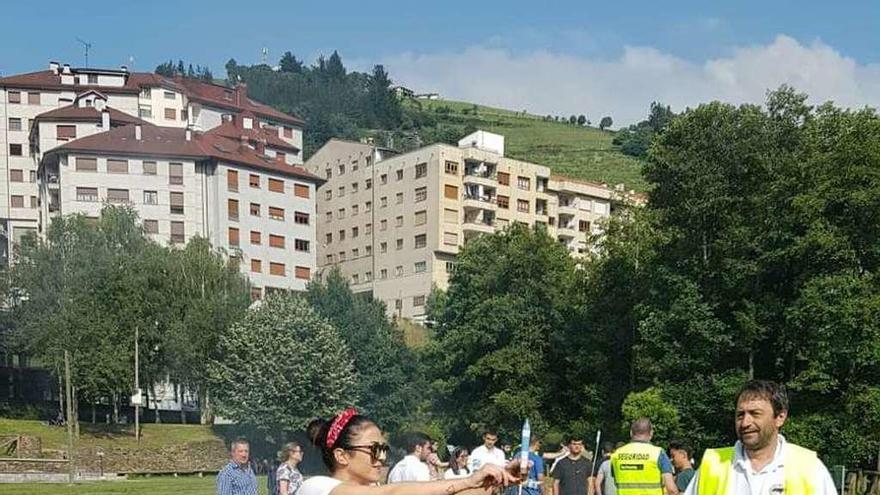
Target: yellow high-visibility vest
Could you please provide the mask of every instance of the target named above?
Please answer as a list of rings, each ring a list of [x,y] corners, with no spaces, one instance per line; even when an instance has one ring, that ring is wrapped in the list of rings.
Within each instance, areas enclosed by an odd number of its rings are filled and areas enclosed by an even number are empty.
[[[662,474],[658,465],[658,461],[662,448],[647,443],[637,442],[632,442],[616,450],[611,457],[611,464],[618,495],[663,495]]]
[[[815,472],[818,460],[815,452],[793,444],[787,443],[783,446],[785,450],[784,481],[784,494],[789,495],[813,495],[817,492]],[[729,477],[736,450],[732,447],[716,449],[706,449],[698,471],[697,495],[734,495],[729,493]]]

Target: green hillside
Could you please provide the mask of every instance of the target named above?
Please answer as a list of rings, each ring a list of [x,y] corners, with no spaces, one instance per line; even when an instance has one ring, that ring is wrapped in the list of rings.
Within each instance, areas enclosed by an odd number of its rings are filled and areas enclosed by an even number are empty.
[[[407,100],[405,106],[410,110],[428,114],[436,119],[438,127],[445,126],[456,128],[477,128],[504,135],[505,139],[506,155],[513,158],[549,166],[553,172],[575,178],[611,184],[625,183],[627,189],[643,191],[648,187],[641,175],[641,161],[623,154],[612,142],[615,132],[602,130],[592,127],[581,127],[554,121],[545,121],[542,116],[476,105],[470,103],[444,100]]]

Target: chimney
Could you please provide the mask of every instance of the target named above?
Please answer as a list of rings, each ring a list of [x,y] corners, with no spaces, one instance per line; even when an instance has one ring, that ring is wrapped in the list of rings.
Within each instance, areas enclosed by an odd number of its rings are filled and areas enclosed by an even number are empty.
[[[106,108],[101,111],[101,125],[102,127],[105,131],[110,130],[110,115],[109,110],[106,109]]]
[[[189,128],[188,127],[185,131],[185,137],[186,141],[191,141],[192,137],[192,130]]]
[[[63,63],[63,68],[62,73],[65,74],[72,74],[71,70],[70,65],[65,63],[64,65]]]
[[[49,64],[49,70],[51,70],[55,76],[56,75],[57,75],[59,71],[59,63],[55,61],[50,61]]]
[[[247,97],[247,85],[243,82],[239,82],[235,89],[236,97],[236,104],[241,106]]]
[[[261,155],[265,154],[265,146],[266,140],[264,139],[260,139],[255,142],[256,144],[255,149],[257,154]]]
[[[142,139],[142,132],[141,125],[137,124],[135,126],[135,139],[139,141]]]
[[[245,135],[241,135],[240,138],[240,147],[243,148],[248,147],[248,137]]]

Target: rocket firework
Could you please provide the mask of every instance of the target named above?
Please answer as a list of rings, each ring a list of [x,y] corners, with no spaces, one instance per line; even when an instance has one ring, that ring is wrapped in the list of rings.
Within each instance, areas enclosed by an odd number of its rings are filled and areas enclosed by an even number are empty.
[[[523,425],[521,435],[520,465],[520,469],[522,477],[519,489],[519,494],[521,495],[522,493],[523,484],[526,480],[529,469],[528,463],[529,461],[529,452],[531,431],[530,430],[530,425],[528,419],[526,418]]]

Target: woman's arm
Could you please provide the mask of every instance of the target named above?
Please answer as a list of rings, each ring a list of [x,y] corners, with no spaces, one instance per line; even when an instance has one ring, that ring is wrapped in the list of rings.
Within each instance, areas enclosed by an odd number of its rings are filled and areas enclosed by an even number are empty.
[[[379,486],[368,486],[345,483],[340,484],[331,491],[329,495],[451,495],[455,494],[470,495],[491,495],[495,486],[506,485],[516,482],[516,478],[511,473],[493,465],[488,465],[466,478],[425,482],[411,482],[395,483]]]
[[[286,495],[287,493],[289,480],[278,480],[278,493],[281,495]]]

